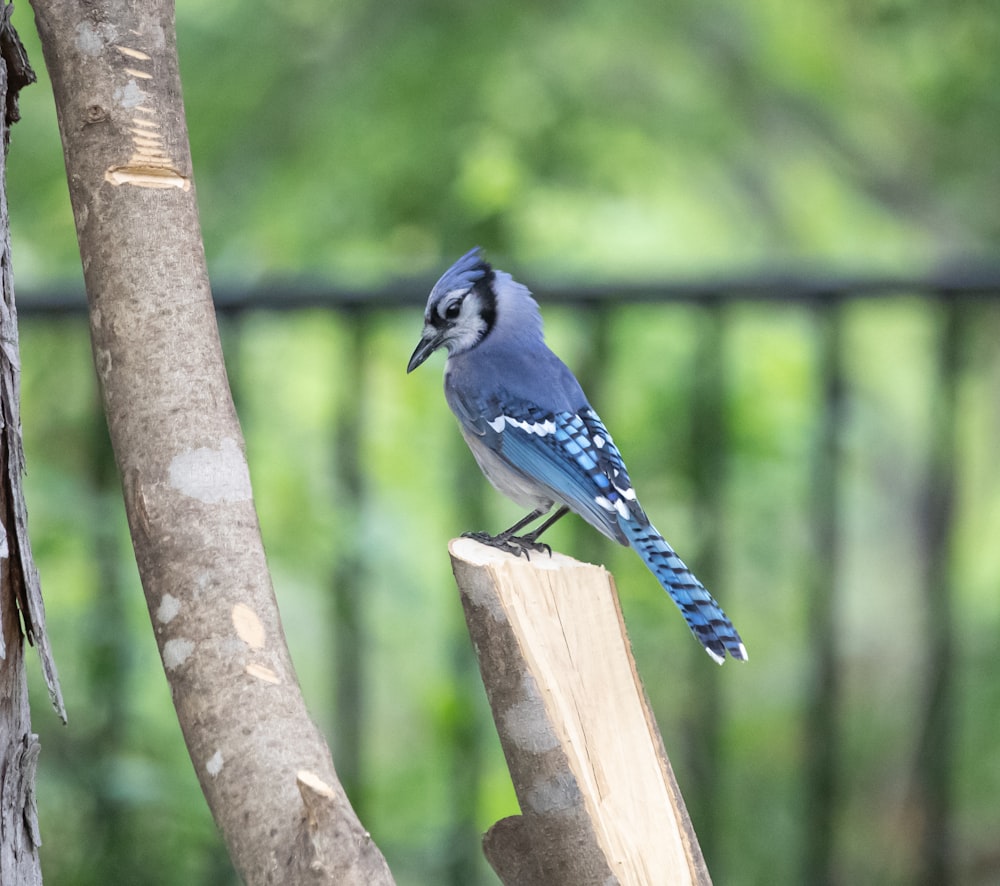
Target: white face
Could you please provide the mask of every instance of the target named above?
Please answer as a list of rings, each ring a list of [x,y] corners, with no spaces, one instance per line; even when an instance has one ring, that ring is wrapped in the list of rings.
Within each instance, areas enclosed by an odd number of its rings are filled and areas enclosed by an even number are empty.
[[[487,324],[482,315],[482,306],[480,298],[474,289],[462,289],[449,292],[436,303],[435,310],[437,317],[433,328],[444,331],[440,344],[448,349],[449,354],[461,353],[473,347],[480,341],[487,331]],[[428,324],[424,331],[431,331],[432,325]]]

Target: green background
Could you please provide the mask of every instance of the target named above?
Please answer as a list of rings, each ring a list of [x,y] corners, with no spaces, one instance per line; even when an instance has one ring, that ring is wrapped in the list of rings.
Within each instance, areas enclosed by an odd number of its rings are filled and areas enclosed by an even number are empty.
[[[524,3],[183,2],[177,8],[179,49],[208,262],[216,285],[265,289],[301,279],[336,288],[395,287],[415,294],[411,308],[352,315],[325,310],[253,312],[222,320],[223,338],[275,585],[302,687],[358,809],[401,884],[495,884],[477,848],[479,832],[517,808],[471,656],[445,553],[446,539],[468,528],[500,529],[520,515],[481,481],[440,395],[439,358],[406,378],[427,284],[475,243],[540,295],[551,345],[574,367],[617,440],[647,512],[723,603],[750,648],[750,664],[714,667],[637,559],[570,519],[552,532],[553,545],[614,570],[639,665],[717,884],[807,883],[811,852],[826,839],[832,882],[890,884],[921,881],[921,769],[946,754],[955,883],[986,884],[1000,880],[997,640],[1000,625],[999,304],[987,299],[963,308],[955,401],[940,394],[942,306],[916,291],[846,303],[836,316],[846,392],[839,418],[836,549],[818,548],[812,529],[823,417],[823,323],[808,304],[747,303],[714,311],[695,305],[608,303],[598,312],[545,304],[545,288],[681,281],[762,273],[922,275],[943,267],[966,270],[992,263],[1000,236],[1000,13],[994,2],[638,2]],[[33,672],[33,723],[41,738],[39,797],[45,879],[52,884],[235,882],[182,744],[141,595],[95,388],[85,321],[30,315],[32,293],[82,288],[54,110],[27,3],[13,17],[41,80],[23,93],[7,170],[16,278],[22,300],[23,413],[30,525],[70,722],[59,725]],[[944,407],[956,493],[948,572],[954,652],[948,743],[938,748],[925,734],[934,610],[928,606],[927,500]],[[808,779],[816,685],[815,593],[830,576],[837,709],[820,743],[836,753],[835,783],[824,794]],[[354,596],[332,593],[347,574],[358,578]],[[817,805],[829,811],[829,828],[816,835]]]

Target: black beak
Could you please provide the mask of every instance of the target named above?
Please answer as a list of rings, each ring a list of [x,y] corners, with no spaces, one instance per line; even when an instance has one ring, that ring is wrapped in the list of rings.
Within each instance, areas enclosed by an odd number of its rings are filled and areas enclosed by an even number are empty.
[[[430,355],[442,345],[442,334],[431,327],[426,328],[422,337],[412,355],[407,366],[407,373],[411,372],[425,362]]]

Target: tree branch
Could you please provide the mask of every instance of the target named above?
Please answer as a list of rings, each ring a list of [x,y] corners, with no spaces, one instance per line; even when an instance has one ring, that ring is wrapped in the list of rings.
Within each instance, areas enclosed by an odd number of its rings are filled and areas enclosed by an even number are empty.
[[[172,3],[162,0],[32,0],[53,86],[88,296],[93,350],[139,569],[159,649],[187,746],[202,788],[240,874],[247,883],[392,883],[385,861],[354,814],[337,779],[328,748],[307,713],[285,643],[261,541],[241,434],[225,373],[201,241],[177,60]]]

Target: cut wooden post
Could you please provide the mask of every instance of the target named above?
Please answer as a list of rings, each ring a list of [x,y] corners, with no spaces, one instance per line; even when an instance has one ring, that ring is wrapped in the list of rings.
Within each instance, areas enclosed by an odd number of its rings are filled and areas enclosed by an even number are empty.
[[[581,886],[615,884],[645,886],[712,883],[633,660],[612,577],[603,567],[584,564],[557,553],[518,558],[465,538],[453,540],[449,547],[466,618],[522,814],[496,823],[484,839],[484,852],[505,886]]]

